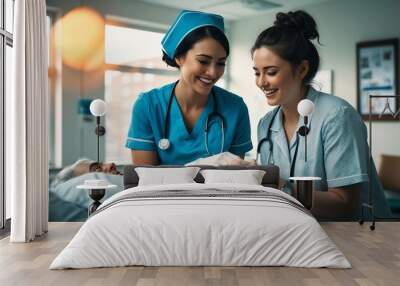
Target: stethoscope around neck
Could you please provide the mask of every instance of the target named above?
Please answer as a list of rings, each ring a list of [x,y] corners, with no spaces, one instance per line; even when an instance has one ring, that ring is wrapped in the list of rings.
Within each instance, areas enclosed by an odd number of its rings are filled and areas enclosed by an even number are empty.
[[[225,132],[224,118],[218,111],[218,104],[215,93],[213,87],[211,91],[214,106],[212,112],[207,115],[206,121],[204,129],[205,137],[204,135],[205,141],[205,147],[207,154],[212,155],[209,151],[208,140],[208,136],[210,123],[213,118],[217,118],[219,121],[221,129],[221,148],[219,153],[223,153],[224,143],[224,130]],[[162,150],[168,150],[172,144],[168,138],[169,125],[171,108],[173,100],[175,96],[175,89],[179,81],[176,81],[171,91],[169,99],[165,118],[162,138],[158,141],[158,147]]]
[[[305,161],[307,161],[307,136],[311,129],[307,126],[308,124],[308,120],[309,116],[314,110],[314,106],[313,102],[307,99],[303,99],[298,105],[298,110],[299,114],[303,116],[304,120],[304,124],[296,132],[296,145],[294,154],[291,162],[290,169],[290,177],[294,177],[294,171],[297,157],[299,141],[299,135],[305,138]],[[270,120],[269,120],[266,128],[267,132],[266,136],[262,138],[259,142],[257,146],[256,162],[258,162],[259,157],[262,147],[264,143],[268,142],[269,149],[269,153],[268,157],[267,164],[274,164],[273,151],[273,144],[271,138],[271,127],[281,107],[279,106],[274,110]]]

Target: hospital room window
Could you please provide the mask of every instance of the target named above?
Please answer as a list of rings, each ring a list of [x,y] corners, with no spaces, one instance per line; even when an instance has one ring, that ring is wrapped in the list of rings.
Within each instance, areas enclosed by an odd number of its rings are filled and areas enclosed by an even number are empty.
[[[106,25],[105,36],[105,60],[106,64],[105,79],[105,99],[107,106],[105,145],[105,161],[110,161],[122,164],[131,163],[131,155],[129,150],[125,146],[126,137],[130,122],[132,106],[140,92],[148,90],[174,81],[179,77],[176,69],[167,66],[161,59],[161,40],[163,36],[163,31],[152,31],[141,28],[133,27]],[[142,43],[146,43],[144,47]]]
[[[14,0],[5,0],[5,15],[6,13],[5,22],[5,30],[12,34],[13,33],[13,29],[14,11]]]
[[[13,63],[12,60],[13,34],[14,6],[14,0],[0,0],[0,61],[1,65],[0,72],[0,229],[8,231],[9,227],[9,220],[11,216],[10,201],[11,196],[5,187],[6,181],[5,156],[6,152],[5,147],[5,132],[6,125],[4,121],[7,102],[11,95],[11,75]],[[2,232],[1,230],[0,235],[1,237]]]
[[[49,40],[48,43],[48,85],[49,95],[48,102],[49,108],[48,112],[49,120],[49,151],[48,155],[49,161],[49,166],[51,171],[49,175],[52,177],[52,171],[55,171],[62,166],[61,158],[62,156],[62,123],[63,125],[62,116],[62,66],[61,51],[58,49],[56,44],[59,40],[61,36],[61,31],[56,29],[55,25],[61,18],[61,12],[59,9],[47,6],[46,17],[47,32]]]
[[[48,37],[49,37],[48,45],[48,74],[49,94],[49,98],[48,102],[49,106],[49,166],[54,168],[55,164],[55,126],[55,100],[56,96],[55,89],[57,77],[57,69],[55,68],[54,59],[55,49],[52,49],[51,42],[54,40],[51,31],[54,22],[55,14],[51,11],[47,11],[46,21]]]
[[[161,59],[161,41],[164,34],[163,31],[155,31],[145,30],[140,28],[106,25],[105,28],[105,62],[108,64],[124,66],[174,71],[175,69],[167,66]]]

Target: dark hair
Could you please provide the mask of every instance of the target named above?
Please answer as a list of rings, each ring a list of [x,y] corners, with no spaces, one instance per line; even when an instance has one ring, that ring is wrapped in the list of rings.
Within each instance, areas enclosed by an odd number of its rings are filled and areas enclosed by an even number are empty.
[[[284,13],[277,13],[274,25],[261,32],[257,38],[251,50],[251,54],[253,55],[254,51],[264,46],[270,48],[283,59],[291,63],[292,67],[297,67],[303,60],[307,60],[309,64],[309,70],[303,81],[305,84],[309,84],[318,70],[320,61],[319,54],[311,40],[317,39],[319,44],[319,35],[316,23],[312,17],[305,11],[299,10],[299,11]]]
[[[183,56],[198,42],[206,38],[211,38],[215,40],[222,45],[226,52],[227,56],[229,55],[229,43],[225,35],[222,31],[217,28],[213,26],[205,26],[194,30],[187,35],[178,46],[175,53],[175,58],[171,59],[163,50],[162,60],[170,66],[179,68],[179,67],[174,59],[178,57]]]
[[[101,162],[97,163],[99,162],[92,162],[89,166],[89,172],[96,172],[99,168],[101,171],[101,167],[102,163]]]

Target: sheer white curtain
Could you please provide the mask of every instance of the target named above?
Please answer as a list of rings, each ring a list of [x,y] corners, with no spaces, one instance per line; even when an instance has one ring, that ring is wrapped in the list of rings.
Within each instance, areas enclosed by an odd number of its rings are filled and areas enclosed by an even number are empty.
[[[48,82],[47,78],[48,58],[46,23],[46,5],[45,0],[19,0],[15,2],[14,35],[14,52],[13,89],[12,95],[8,100],[6,115],[7,128],[6,133],[6,160],[8,168],[7,185],[11,190],[11,233],[10,242],[25,242],[30,241],[46,232],[48,228],[48,113]]]

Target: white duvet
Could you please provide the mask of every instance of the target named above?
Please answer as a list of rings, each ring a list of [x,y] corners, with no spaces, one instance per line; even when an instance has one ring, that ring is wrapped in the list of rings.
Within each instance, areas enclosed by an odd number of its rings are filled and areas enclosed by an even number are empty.
[[[115,195],[104,202],[96,214],[89,218],[72,240],[50,265],[50,269],[106,267],[135,265],[156,266],[204,266],[208,265],[221,266],[280,266],[350,268],[350,264],[313,217],[300,207],[294,198],[278,190],[261,186],[230,184],[193,184],[137,187],[126,190]],[[174,197],[138,198],[121,200],[125,197],[166,192],[179,190]],[[185,191],[202,194],[221,192],[241,193],[240,198],[234,195],[225,197],[213,196],[181,196]],[[272,198],[255,197],[251,196],[252,191],[264,192]]]

